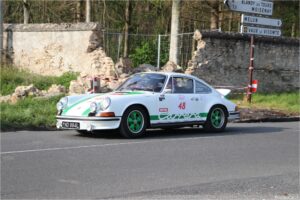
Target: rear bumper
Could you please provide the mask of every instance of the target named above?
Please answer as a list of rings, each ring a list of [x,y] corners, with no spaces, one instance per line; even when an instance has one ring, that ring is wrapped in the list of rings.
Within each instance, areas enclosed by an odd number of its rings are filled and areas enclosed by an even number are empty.
[[[121,117],[88,117],[68,116],[56,116],[57,122],[56,126],[57,126],[58,129],[66,129],[85,130],[89,131],[96,130],[100,130],[115,129],[119,128],[121,120]],[[81,127],[77,128],[66,128],[62,126],[63,121],[64,122],[68,122],[79,123]]]
[[[228,120],[231,121],[240,119],[240,112],[229,112],[229,115]]]

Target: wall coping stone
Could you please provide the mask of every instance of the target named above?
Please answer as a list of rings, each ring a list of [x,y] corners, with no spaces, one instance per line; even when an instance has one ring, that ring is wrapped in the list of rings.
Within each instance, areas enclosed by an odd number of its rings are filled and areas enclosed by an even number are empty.
[[[51,32],[80,31],[96,31],[103,30],[102,26],[98,23],[90,22],[92,23],[66,23],[56,24],[52,23],[32,24],[4,24],[4,31],[9,32],[7,31],[18,32]]]
[[[230,40],[239,40],[250,41],[251,36],[247,34],[235,33],[229,33],[213,31],[200,31],[202,35],[202,39],[208,38],[212,38]],[[259,36],[255,35],[254,38],[255,43],[257,42],[270,43],[285,44],[299,46],[300,39],[298,38],[278,37],[273,37]]]

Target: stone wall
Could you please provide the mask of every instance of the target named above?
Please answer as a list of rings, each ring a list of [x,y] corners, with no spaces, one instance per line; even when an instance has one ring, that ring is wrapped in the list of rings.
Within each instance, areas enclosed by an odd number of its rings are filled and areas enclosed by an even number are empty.
[[[102,33],[100,25],[96,23],[80,23],[76,24],[29,24],[25,25],[21,24],[4,24],[4,47],[8,60],[18,67],[28,69],[33,72],[45,75],[60,75],[65,72],[70,71],[83,72],[89,74],[95,73],[98,74],[114,75],[114,64],[112,59],[106,56],[105,52],[101,49],[102,43]]]
[[[250,37],[246,35],[214,32],[203,32],[195,31],[194,38],[197,42],[197,48],[186,72],[197,76],[203,79],[209,83],[216,86],[227,86],[246,87],[248,83],[248,74],[250,43]],[[289,91],[299,89],[299,39],[275,38],[259,37],[255,37],[254,79],[259,79],[258,91],[263,92],[268,92]]]

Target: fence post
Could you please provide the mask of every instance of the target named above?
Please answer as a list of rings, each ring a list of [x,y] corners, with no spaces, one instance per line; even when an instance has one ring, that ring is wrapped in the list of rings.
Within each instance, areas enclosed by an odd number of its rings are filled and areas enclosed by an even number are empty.
[[[161,36],[159,33],[158,38],[158,45],[157,60],[157,70],[161,69],[160,68],[160,51],[161,47],[160,49],[161,41]]]

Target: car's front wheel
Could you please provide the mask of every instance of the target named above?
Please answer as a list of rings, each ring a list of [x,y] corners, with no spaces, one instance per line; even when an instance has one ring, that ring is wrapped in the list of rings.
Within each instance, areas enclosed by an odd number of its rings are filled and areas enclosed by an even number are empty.
[[[140,137],[144,135],[146,131],[148,120],[147,114],[144,108],[143,108],[139,106],[132,106],[128,108],[124,113],[121,121],[120,130],[121,135],[127,138],[133,138]]]
[[[226,110],[223,107],[219,106],[215,106],[211,108],[207,117],[207,119],[204,125],[204,129],[211,132],[219,132],[224,131],[224,130],[226,127],[228,119],[226,114]]]

